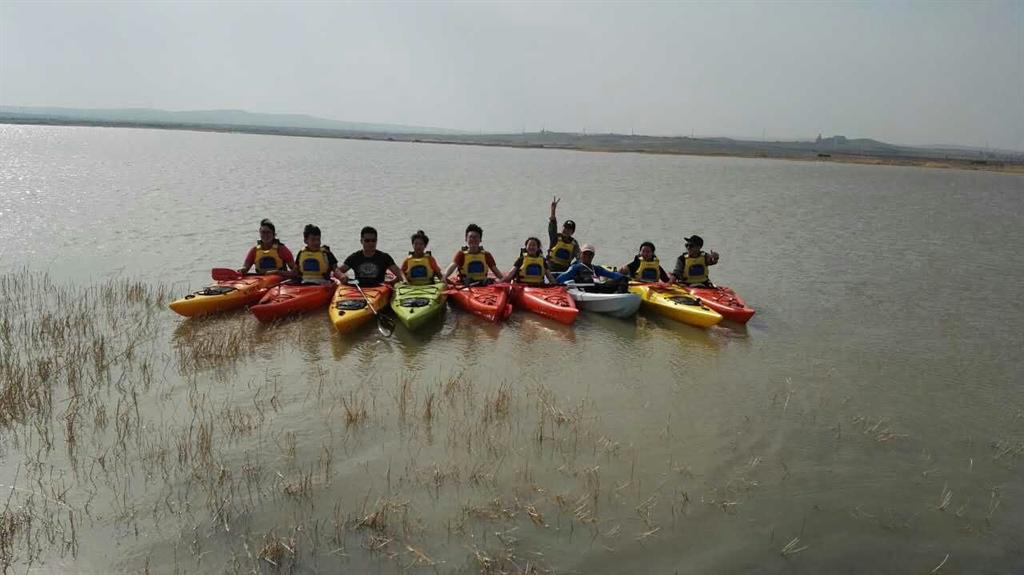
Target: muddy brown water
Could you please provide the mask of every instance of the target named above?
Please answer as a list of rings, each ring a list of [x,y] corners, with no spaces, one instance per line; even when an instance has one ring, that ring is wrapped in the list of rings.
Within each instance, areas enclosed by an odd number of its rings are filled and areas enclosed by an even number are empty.
[[[504,149],[127,129],[0,126],[1,327],[0,499],[5,505],[0,559],[15,572],[392,572],[721,573],[1015,573],[1024,568],[1020,534],[1024,529],[1024,277],[1024,178],[975,172],[754,160]],[[439,261],[449,261],[469,221],[485,227],[484,244],[507,269],[527,235],[543,236],[551,195],[563,197],[559,214],[577,221],[579,239],[598,245],[598,262],[624,263],[645,239],[670,263],[682,249],[681,238],[697,232],[723,257],[711,277],[734,288],[759,312],[749,323],[700,330],[644,313],[629,321],[585,314],[570,328],[518,311],[502,326],[455,311],[421,332],[382,337],[372,327],[343,337],[333,332],[324,312],[262,326],[244,311],[198,321],[181,319],[165,308],[167,300],[204,286],[211,266],[238,267],[262,217],[273,218],[284,242],[297,250],[305,223],[319,224],[324,242],[343,255],[356,249],[360,226],[377,226],[382,250],[403,256],[411,233],[423,228]]]

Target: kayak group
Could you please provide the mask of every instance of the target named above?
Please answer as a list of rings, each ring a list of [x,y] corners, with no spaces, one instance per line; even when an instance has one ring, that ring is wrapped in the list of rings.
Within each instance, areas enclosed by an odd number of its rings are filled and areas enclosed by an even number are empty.
[[[400,266],[389,254],[377,249],[377,231],[368,225],[360,231],[361,248],[340,262],[328,246],[321,244],[321,229],[311,224],[304,227],[304,247],[294,254],[277,239],[275,224],[265,218],[260,224],[260,240],[248,251],[241,269],[213,268],[214,284],[171,303],[170,308],[184,316],[191,317],[247,306],[260,321],[271,321],[289,314],[327,308],[333,325],[340,332],[350,331],[372,319],[390,321],[380,313],[388,304],[396,317],[413,330],[442,313],[448,296],[456,306],[493,321],[503,320],[516,306],[567,324],[574,323],[580,308],[621,317],[631,317],[642,304],[656,313],[699,327],[709,327],[725,319],[744,324],[755,313],[729,288],[712,284],[707,269],[720,261],[716,251],[703,252],[703,239],[696,235],[685,238],[686,251],[677,258],[671,274],[661,266],[654,243],[644,241],[632,261],[616,269],[594,264],[595,249],[592,244],[580,245],[575,236],[575,221],[566,220],[559,231],[556,213],[559,198],[552,200],[548,228],[550,247],[546,254],[538,237],[528,237],[512,267],[503,274],[491,253],[482,247],[483,229],[474,223],[465,228],[465,244],[443,271],[428,249],[429,237],[421,230],[411,235],[411,250]]]

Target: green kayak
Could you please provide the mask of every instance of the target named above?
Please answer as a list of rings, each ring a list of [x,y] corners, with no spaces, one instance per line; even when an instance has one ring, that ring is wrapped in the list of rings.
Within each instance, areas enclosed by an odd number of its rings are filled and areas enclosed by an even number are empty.
[[[414,285],[400,282],[394,285],[395,291],[390,305],[397,318],[410,330],[415,330],[441,314],[445,306],[446,298],[446,286],[442,283],[436,283],[424,285]]]

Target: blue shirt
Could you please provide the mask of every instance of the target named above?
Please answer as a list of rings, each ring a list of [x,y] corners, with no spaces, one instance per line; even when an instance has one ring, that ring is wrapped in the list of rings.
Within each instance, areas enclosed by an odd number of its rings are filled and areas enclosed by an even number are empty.
[[[574,281],[577,273],[585,265],[578,261],[570,265],[567,270],[556,277],[556,282],[563,285],[569,281]],[[594,272],[595,276],[608,278],[615,280],[621,280],[627,277],[617,272],[608,270],[601,266],[585,266],[591,268]]]

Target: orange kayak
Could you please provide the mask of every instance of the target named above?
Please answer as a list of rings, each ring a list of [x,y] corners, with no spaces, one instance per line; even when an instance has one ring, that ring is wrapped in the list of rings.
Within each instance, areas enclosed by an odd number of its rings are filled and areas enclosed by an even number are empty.
[[[730,288],[723,286],[708,287],[692,286],[683,286],[691,295],[698,297],[705,306],[721,314],[724,319],[739,323],[746,323],[755,314],[755,310],[747,306],[745,302]]]
[[[271,288],[281,283],[285,279],[280,275],[269,274],[265,275],[241,275],[236,279],[231,280],[217,281],[203,289],[171,302],[168,306],[175,312],[186,317],[192,317],[235,309],[257,303],[267,292]]]
[[[509,284],[493,284],[467,287],[457,283],[449,283],[449,297],[453,304],[471,313],[495,322],[505,320],[510,314],[513,308],[509,303]]]
[[[352,331],[374,318],[373,312],[367,304],[367,299],[379,315],[387,308],[393,292],[392,285],[385,284],[380,286],[362,288],[365,298],[356,287],[349,285],[338,286],[333,296],[329,310],[329,317],[336,330],[343,333]]]
[[[317,284],[281,284],[268,291],[258,303],[249,308],[260,322],[269,322],[289,314],[313,311],[327,306],[333,296],[336,286],[332,284],[323,285]]]
[[[526,286],[519,283],[511,287],[511,297],[514,305],[559,322],[570,325],[576,320],[579,312],[572,297],[564,286]]]

